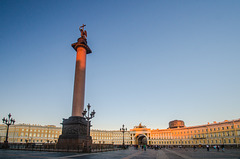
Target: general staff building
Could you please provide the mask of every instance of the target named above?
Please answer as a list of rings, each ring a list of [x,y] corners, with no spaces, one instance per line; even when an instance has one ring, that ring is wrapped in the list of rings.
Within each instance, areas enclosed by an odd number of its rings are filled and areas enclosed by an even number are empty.
[[[172,146],[189,146],[196,145],[200,146],[207,145],[223,145],[230,146],[239,147],[240,139],[240,119],[235,120],[230,121],[226,120],[222,122],[217,122],[209,123],[204,125],[192,126],[186,127],[183,121],[179,120],[170,121],[168,129],[150,129],[145,126],[140,124],[129,130],[124,133],[124,137],[125,145],[149,145]],[[61,135],[62,128],[52,125],[42,126],[38,125],[21,124],[17,124],[10,126],[8,143],[57,143],[59,135]],[[93,140],[93,144],[106,144],[123,145],[123,133],[119,130],[91,130],[91,135]],[[0,125],[0,142],[4,142],[6,133],[6,125]]]

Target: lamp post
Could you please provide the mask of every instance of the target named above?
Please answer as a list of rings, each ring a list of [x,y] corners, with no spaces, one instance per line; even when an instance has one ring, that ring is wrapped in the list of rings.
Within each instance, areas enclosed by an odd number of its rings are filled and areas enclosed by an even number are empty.
[[[12,116],[9,112],[8,117],[9,118],[5,118],[5,117],[2,119],[3,123],[7,125],[6,139],[5,139],[4,143],[3,148],[9,148],[8,143],[8,135],[9,127],[10,125],[14,125],[15,121],[13,118],[10,117]]]
[[[120,131],[123,132],[123,148],[125,149],[124,136],[124,132],[127,131],[127,128],[124,128],[124,123],[121,129],[120,127]]]
[[[90,120],[94,117],[96,112],[93,110],[90,114],[90,110],[91,106],[88,102],[87,108],[88,110],[85,109],[82,113],[83,117],[85,117],[87,119],[87,150],[85,151],[90,152],[91,150],[88,146],[89,146],[88,143],[89,145],[90,133],[90,128],[91,124],[90,126]]]

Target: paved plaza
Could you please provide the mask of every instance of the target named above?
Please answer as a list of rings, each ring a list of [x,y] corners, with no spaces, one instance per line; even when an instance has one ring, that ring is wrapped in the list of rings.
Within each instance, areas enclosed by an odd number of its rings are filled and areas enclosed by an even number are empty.
[[[135,150],[134,148],[130,148],[126,150],[110,151],[106,152],[90,153],[79,153],[57,152],[53,152],[33,151],[11,150],[5,150],[1,149],[0,152],[0,158],[9,159],[22,158],[26,159],[35,158],[50,158],[55,159],[53,158],[65,159],[69,158],[70,159],[78,158],[89,159],[215,159],[226,159],[224,158],[240,159],[240,150],[238,149],[226,149],[225,152],[221,152],[223,151],[217,152],[218,151],[213,149],[208,152],[206,149],[196,149],[196,152],[192,149],[181,149],[177,148],[173,149],[163,149],[159,150],[147,149],[146,151],[140,150]]]

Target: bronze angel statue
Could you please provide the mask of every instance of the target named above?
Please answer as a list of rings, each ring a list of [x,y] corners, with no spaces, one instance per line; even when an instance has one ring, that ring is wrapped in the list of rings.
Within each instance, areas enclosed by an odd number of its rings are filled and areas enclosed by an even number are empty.
[[[81,37],[85,39],[86,39],[87,35],[87,31],[83,29],[85,28],[83,27],[87,26],[83,24],[83,25],[79,27],[79,29],[81,33]]]

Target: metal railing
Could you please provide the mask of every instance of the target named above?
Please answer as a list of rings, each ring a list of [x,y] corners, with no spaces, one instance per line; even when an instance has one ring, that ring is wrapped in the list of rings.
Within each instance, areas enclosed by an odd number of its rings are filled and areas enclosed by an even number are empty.
[[[63,149],[57,148],[57,144],[55,143],[9,143],[9,149],[15,150],[19,150],[36,151],[43,151],[60,152],[76,152],[80,153],[84,151],[84,147],[79,146],[77,147],[73,147],[67,146],[66,149]],[[121,147],[111,144],[92,144],[91,147],[91,152],[98,152],[113,151],[122,149]],[[0,143],[0,149],[2,148],[3,144],[4,143]]]

